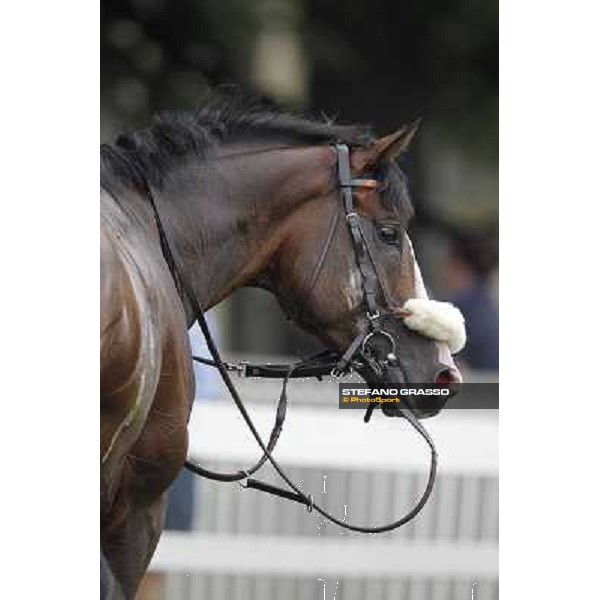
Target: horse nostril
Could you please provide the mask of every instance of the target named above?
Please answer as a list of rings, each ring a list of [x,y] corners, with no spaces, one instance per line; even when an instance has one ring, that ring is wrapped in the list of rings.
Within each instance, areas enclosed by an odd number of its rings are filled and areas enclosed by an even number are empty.
[[[454,384],[458,384],[462,383],[462,377],[460,373],[457,369],[449,368],[442,371],[436,376],[435,383],[445,385]]]

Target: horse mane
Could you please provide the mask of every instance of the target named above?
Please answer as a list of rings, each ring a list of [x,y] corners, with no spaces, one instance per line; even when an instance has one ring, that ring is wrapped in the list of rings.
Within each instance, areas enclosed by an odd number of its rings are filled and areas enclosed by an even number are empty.
[[[145,182],[160,187],[163,179],[173,167],[188,156],[204,162],[221,144],[236,142],[266,142],[290,145],[312,145],[342,143],[351,146],[364,146],[375,139],[371,127],[364,125],[341,125],[326,117],[319,119],[289,113],[245,99],[212,95],[207,98],[195,112],[164,112],[154,116],[147,128],[120,135],[113,144],[101,144],[101,180],[116,179],[122,185],[132,184],[143,188]],[[406,177],[395,163],[390,163],[381,174],[386,180],[385,190],[382,195],[385,205],[399,214],[406,223],[411,219],[413,211],[409,196]]]

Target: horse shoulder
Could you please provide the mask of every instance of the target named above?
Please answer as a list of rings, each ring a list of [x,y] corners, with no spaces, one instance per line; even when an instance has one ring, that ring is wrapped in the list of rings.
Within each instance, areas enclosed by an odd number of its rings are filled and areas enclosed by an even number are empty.
[[[185,316],[178,296],[159,249],[143,230],[108,197],[102,204],[101,245],[101,317],[100,332],[101,354],[101,438],[102,476],[108,495],[112,495],[125,458],[151,420],[155,421],[161,410],[176,413],[177,429],[193,393],[193,380],[186,329]],[[153,405],[156,410],[149,418]]]

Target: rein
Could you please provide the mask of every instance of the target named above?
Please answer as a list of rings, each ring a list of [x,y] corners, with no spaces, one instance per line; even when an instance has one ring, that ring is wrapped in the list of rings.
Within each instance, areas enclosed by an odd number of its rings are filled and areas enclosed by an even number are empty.
[[[188,459],[184,463],[187,469],[205,478],[225,482],[245,481],[244,487],[259,490],[304,504],[310,512],[315,511],[328,520],[347,530],[365,533],[380,533],[393,530],[412,520],[424,507],[433,489],[437,466],[437,454],[433,441],[410,408],[395,405],[382,409],[386,415],[404,417],[426,442],[430,450],[430,471],[425,489],[415,506],[404,516],[385,525],[368,527],[347,523],[332,515],[314,501],[312,495],[303,491],[290,478],[272,455],[282,430],[287,408],[287,386],[290,379],[301,377],[315,377],[320,379],[327,374],[339,378],[353,368],[368,366],[376,372],[381,372],[381,364],[391,363],[399,367],[395,354],[395,340],[381,328],[381,315],[376,304],[377,289],[382,289],[391,313],[394,306],[391,302],[378,272],[374,257],[368,246],[360,225],[360,217],[355,210],[353,188],[376,187],[377,180],[351,178],[350,153],[347,145],[338,143],[335,147],[338,160],[338,176],[345,216],[352,242],[361,279],[366,308],[366,323],[342,356],[333,352],[325,352],[291,365],[253,365],[246,363],[234,364],[223,361],[209,329],[200,301],[188,282],[178,273],[171,249],[173,243],[164,227],[152,191],[147,184],[147,191],[159,233],[162,250],[176,283],[187,296],[203,334],[213,360],[192,356],[195,361],[217,368],[235,404],[263,453],[262,457],[250,468],[232,473],[214,472]],[[263,440],[256,428],[230,376],[231,372],[253,377],[282,378],[284,383],[276,411],[276,417],[267,445]],[[290,489],[285,489],[251,478],[268,461]],[[315,284],[329,248],[338,222],[336,217],[332,222],[331,230],[310,281],[311,287]],[[390,351],[382,362],[370,344],[375,337],[384,337],[390,345]],[[365,416],[365,423],[369,420],[375,405],[371,403]]]

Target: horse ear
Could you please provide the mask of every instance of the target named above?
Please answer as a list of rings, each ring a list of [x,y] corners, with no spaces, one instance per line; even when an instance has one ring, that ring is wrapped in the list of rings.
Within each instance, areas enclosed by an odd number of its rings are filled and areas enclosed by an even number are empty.
[[[372,167],[385,162],[391,162],[402,154],[406,152],[412,140],[420,125],[421,119],[418,119],[410,124],[402,127],[393,133],[376,140],[369,145],[361,148],[356,148],[352,154],[352,167],[358,171],[361,171],[368,167]]]

